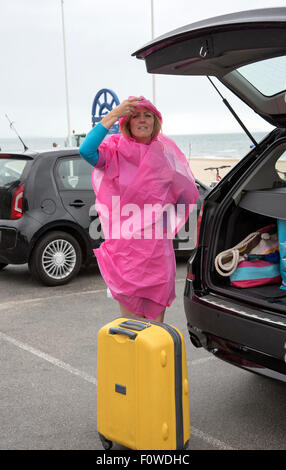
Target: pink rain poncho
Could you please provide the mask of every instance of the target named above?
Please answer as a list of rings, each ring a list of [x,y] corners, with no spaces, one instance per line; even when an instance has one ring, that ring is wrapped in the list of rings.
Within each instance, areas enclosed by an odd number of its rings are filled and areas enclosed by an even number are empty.
[[[198,198],[198,192],[193,174],[185,157],[173,141],[162,134],[155,136],[150,144],[142,144],[122,134],[117,134],[105,139],[98,148],[99,162],[105,161],[104,165],[96,165],[91,176],[96,197],[95,207],[99,215],[105,240],[98,249],[94,250],[101,273],[114,298],[131,311],[150,319],[155,319],[175,298],[175,283],[176,265],[172,239],[185,223],[194,204]],[[142,104],[146,108],[149,102],[145,100]]]

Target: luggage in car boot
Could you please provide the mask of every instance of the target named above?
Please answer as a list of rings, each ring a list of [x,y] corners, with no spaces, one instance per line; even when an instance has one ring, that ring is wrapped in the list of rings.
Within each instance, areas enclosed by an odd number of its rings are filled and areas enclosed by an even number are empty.
[[[131,449],[142,450],[169,450],[186,448],[190,437],[189,394],[184,340],[180,331],[174,327],[163,323],[125,318],[119,318],[101,328],[98,334],[98,358],[97,417],[98,431],[104,448],[109,449],[115,442]]]

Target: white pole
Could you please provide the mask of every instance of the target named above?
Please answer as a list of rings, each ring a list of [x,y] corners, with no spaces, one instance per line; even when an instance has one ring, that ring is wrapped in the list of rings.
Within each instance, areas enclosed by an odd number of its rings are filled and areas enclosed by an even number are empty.
[[[67,121],[68,131],[68,145],[71,147],[72,144],[71,139],[70,114],[69,107],[69,99],[68,84],[67,67],[66,46],[65,34],[64,15],[64,2],[65,1],[61,0],[62,21],[63,39],[64,59],[65,78],[66,98]]]
[[[151,35],[153,41],[154,37],[154,9],[153,0],[151,0]],[[152,86],[153,100],[153,104],[156,105],[156,93],[155,78],[155,74],[152,74]]]

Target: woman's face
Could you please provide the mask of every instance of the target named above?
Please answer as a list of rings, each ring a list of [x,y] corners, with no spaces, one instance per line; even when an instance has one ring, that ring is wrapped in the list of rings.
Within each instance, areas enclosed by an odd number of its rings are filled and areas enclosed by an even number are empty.
[[[154,115],[151,111],[144,107],[137,107],[134,112],[131,116],[129,121],[131,134],[133,138],[137,141],[141,143],[149,143],[151,140],[152,134],[154,127]]]

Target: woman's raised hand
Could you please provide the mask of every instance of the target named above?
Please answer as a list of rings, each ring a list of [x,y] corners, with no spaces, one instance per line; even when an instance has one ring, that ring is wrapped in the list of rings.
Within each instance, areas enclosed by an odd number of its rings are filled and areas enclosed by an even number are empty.
[[[136,102],[141,100],[143,98],[137,97],[133,97],[125,100],[112,110],[112,112],[117,118],[118,119],[125,116],[132,114],[136,106]]]
[[[142,98],[138,97],[132,97],[125,100],[116,107],[112,109],[109,113],[102,118],[101,123],[102,125],[108,129],[110,129],[115,123],[119,118],[132,114],[136,106],[136,102],[142,100]]]

